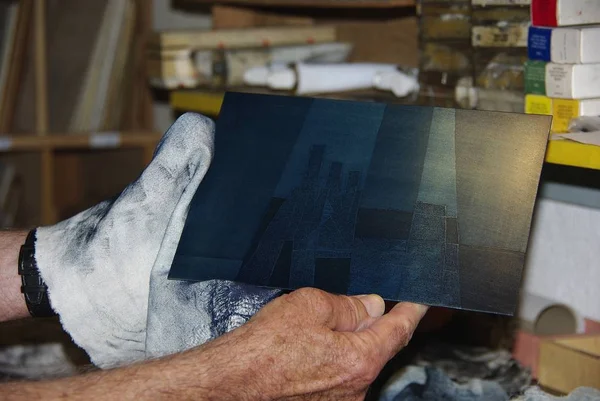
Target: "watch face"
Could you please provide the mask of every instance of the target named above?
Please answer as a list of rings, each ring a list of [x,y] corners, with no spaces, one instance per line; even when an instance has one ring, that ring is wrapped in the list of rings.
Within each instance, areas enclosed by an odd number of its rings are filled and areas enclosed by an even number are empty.
[[[376,293],[389,300],[414,302],[512,315],[516,305],[534,205],[551,119],[544,116],[293,97],[228,93],[217,123],[214,161],[192,201],[169,278],[183,280],[230,280],[268,287],[292,289],[310,286],[341,294]]]

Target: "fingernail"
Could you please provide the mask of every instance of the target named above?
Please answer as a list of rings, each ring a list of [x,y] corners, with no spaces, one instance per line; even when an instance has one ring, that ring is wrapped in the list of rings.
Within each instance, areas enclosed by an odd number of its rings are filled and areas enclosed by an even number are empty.
[[[419,304],[415,304],[415,305],[422,316],[425,315],[425,314],[429,308],[430,307],[425,305]]]
[[[362,302],[366,309],[369,315],[376,318],[382,316],[385,310],[385,302],[381,296],[374,294],[369,295],[361,295],[356,297]]]

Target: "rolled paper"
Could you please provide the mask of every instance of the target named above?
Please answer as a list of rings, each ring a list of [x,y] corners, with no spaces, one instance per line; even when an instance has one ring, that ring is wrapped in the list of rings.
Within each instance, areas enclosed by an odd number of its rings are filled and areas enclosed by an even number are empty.
[[[396,97],[404,97],[418,90],[419,86],[418,82],[416,78],[398,70],[394,71],[378,72],[374,77],[373,85],[377,89],[391,91]]]
[[[300,95],[314,93],[318,93],[339,92],[372,88],[375,75],[380,72],[393,71],[397,69],[396,65],[390,64],[364,63],[332,64],[317,64],[297,63],[296,68],[298,82],[296,92]]]

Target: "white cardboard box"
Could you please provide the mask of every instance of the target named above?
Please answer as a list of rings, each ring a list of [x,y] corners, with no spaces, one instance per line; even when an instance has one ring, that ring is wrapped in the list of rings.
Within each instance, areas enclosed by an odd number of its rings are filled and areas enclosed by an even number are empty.
[[[550,27],[595,24],[600,23],[600,2],[597,0],[532,0],[531,5],[532,24],[535,26],[545,26]]]
[[[547,97],[574,99],[600,98],[600,63],[594,64],[566,64],[548,63],[546,66],[546,93]]]
[[[551,45],[552,62],[559,63],[585,64],[588,63],[600,63],[600,26],[593,26],[589,27],[557,28],[552,30]],[[597,5],[600,9],[600,0]]]

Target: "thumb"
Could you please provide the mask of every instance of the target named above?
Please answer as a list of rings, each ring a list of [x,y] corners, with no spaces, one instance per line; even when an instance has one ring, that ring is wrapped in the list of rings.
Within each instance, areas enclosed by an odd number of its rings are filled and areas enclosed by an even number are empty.
[[[361,295],[357,296],[334,296],[333,308],[331,310],[331,317],[328,323],[328,327],[336,331],[349,331],[347,332],[357,331],[369,326],[375,319],[383,315],[385,308],[385,304],[382,298],[377,295]]]
[[[364,336],[365,341],[369,341],[378,352],[385,363],[395,355],[401,349],[408,344],[418,324],[428,310],[428,306],[405,302],[400,302],[391,311],[384,316],[378,319],[365,330],[358,334]]]

